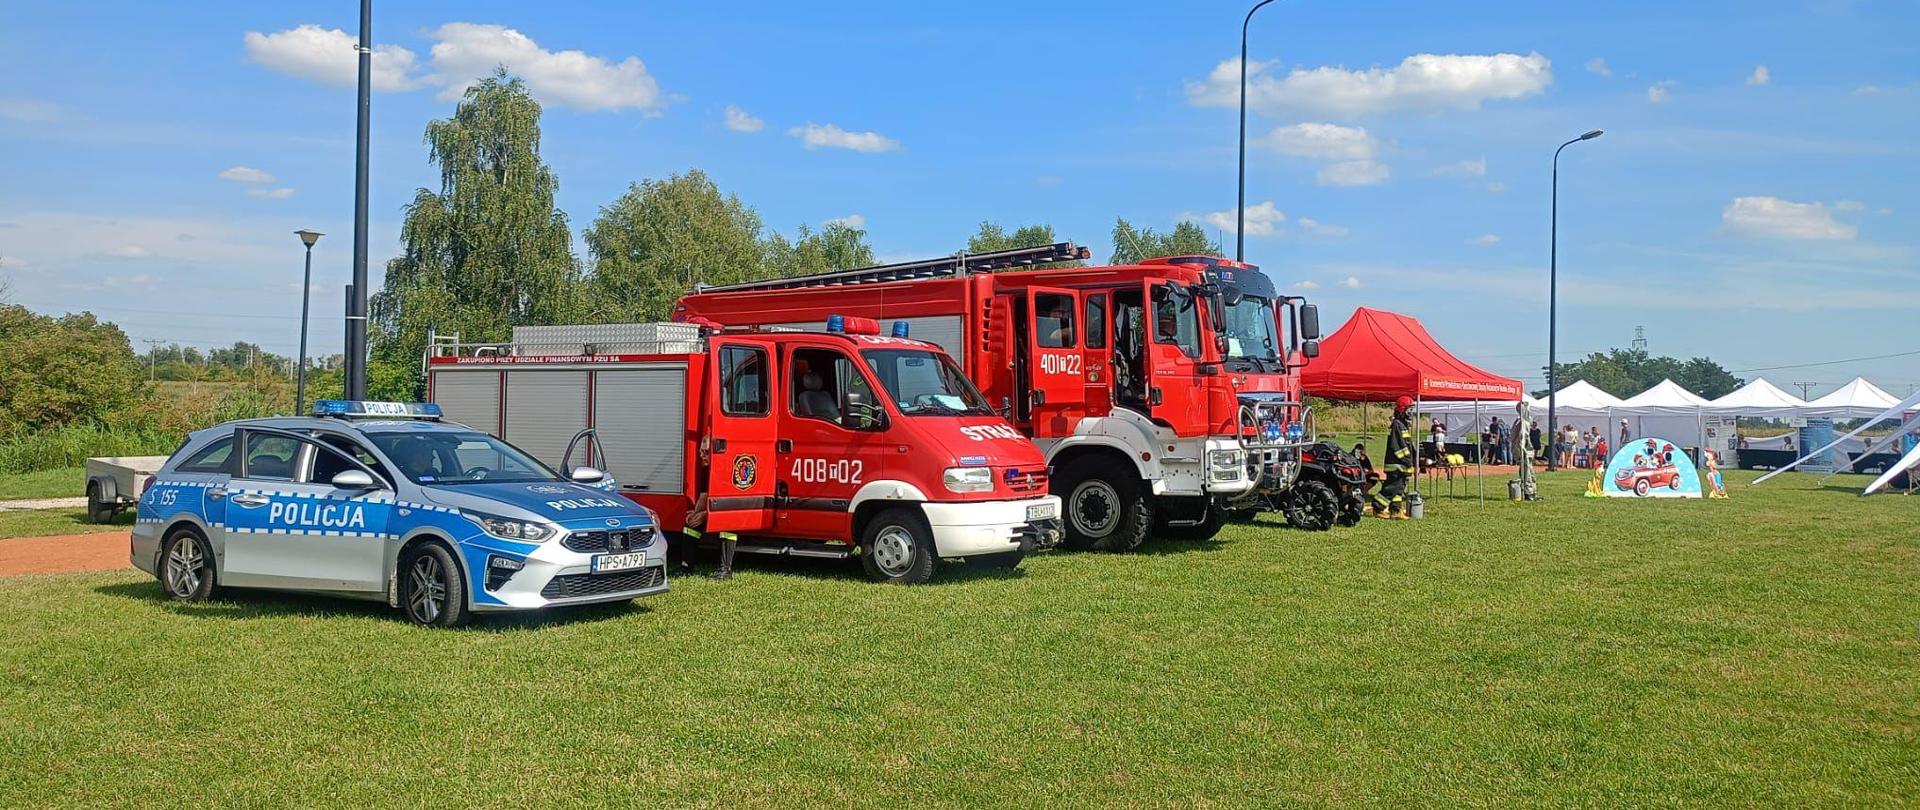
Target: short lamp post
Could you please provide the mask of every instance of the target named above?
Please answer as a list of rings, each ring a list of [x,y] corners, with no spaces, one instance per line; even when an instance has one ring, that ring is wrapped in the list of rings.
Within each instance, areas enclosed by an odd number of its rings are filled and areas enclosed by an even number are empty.
[[[1557,447],[1559,436],[1557,429],[1557,288],[1557,163],[1561,151],[1574,143],[1595,139],[1604,133],[1596,128],[1562,144],[1556,150],[1553,157],[1550,227],[1549,349],[1547,376],[1549,395],[1548,401],[1549,421],[1547,434],[1549,447]],[[1558,469],[1557,454],[1549,450],[1547,469],[1551,471]]]
[[[312,260],[312,248],[323,234],[309,229],[303,229],[296,232],[305,246],[305,266],[302,289],[302,307],[299,346],[296,375],[296,415],[304,413],[305,407],[305,377],[307,369],[307,343]]]

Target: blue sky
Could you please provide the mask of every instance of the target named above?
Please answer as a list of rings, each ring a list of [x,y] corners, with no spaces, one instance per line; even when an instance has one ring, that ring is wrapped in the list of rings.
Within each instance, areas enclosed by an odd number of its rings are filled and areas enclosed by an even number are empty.
[[[1711,356],[1736,371],[1916,351],[1912,315],[1920,306],[1920,62],[1915,59],[1920,6],[1910,2],[1334,4],[1284,0],[1261,11],[1253,26],[1247,252],[1283,285],[1319,301],[1331,325],[1359,305],[1413,313],[1460,355],[1536,383],[1545,355],[1548,169],[1554,146],[1592,127],[1608,133],[1561,158],[1561,356],[1626,344],[1640,324],[1656,353]],[[1114,216],[1161,229],[1192,217],[1231,242],[1235,140],[1232,78],[1242,3],[698,3],[377,3],[372,212],[374,273],[395,250],[402,206],[417,187],[438,184],[420,137],[426,122],[452,112],[451,93],[496,62],[527,76],[547,109],[543,141],[576,233],[631,182],[700,167],[780,230],[858,216],[883,259],[949,254],[979,222],[1044,223],[1104,254]],[[246,339],[291,354],[297,330],[301,226],[327,232],[316,251],[315,353],[336,352],[351,242],[354,2],[9,4],[0,42],[0,270],[14,300],[44,311],[92,309],[141,338],[211,345]],[[1816,394],[1861,373],[1898,394],[1920,385],[1920,353],[1896,358],[1759,372],[1780,383],[1820,381]]]

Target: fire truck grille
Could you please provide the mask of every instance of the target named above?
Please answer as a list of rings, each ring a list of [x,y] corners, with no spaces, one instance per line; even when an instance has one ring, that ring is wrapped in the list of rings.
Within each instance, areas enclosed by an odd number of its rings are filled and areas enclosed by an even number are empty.
[[[655,531],[651,526],[626,530],[610,531],[586,531],[570,533],[562,542],[563,547],[576,552],[593,553],[634,550],[647,547],[652,541]]]
[[[1010,490],[1017,493],[1043,492],[1047,489],[1048,481],[1047,470],[1043,467],[1033,468],[1009,468],[1004,477]]]
[[[582,574],[557,576],[550,580],[541,592],[542,597],[550,599],[562,599],[604,595],[656,587],[664,582],[665,570],[663,566],[655,566],[627,572],[612,574]]]

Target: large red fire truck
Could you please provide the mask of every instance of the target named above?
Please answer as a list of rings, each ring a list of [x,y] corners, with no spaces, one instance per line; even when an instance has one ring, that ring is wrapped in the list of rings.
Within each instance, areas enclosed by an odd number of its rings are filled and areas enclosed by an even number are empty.
[[[840,558],[857,556],[875,580],[917,584],[931,578],[939,559],[968,558],[969,564],[1014,567],[1029,550],[1052,546],[1060,541],[1059,499],[1047,493],[1046,463],[1036,447],[1001,418],[938,345],[881,334],[872,320],[835,315],[825,334],[760,328],[718,329],[682,323],[518,327],[509,345],[466,346],[437,340],[428,364],[429,395],[446,417],[503,437],[550,465],[562,466],[581,431],[591,427],[599,441],[586,443],[585,463],[604,466],[625,496],[653,510],[663,531],[678,533],[690,523],[708,535],[736,534],[739,551]]]
[[[809,276],[697,289],[676,304],[673,319],[741,326],[811,328],[830,312],[904,322],[915,337],[942,346],[1009,420],[1047,453],[1054,492],[1064,500],[1067,547],[1130,551],[1152,532],[1207,538],[1235,511],[1265,508],[1283,497],[1297,475],[1299,448],[1311,442],[1310,414],[1302,404],[1296,370],[1317,352],[1318,310],[1297,296],[1283,296],[1257,267],[1217,257],[1180,256],[1106,267],[1056,266],[1089,257],[1087,248],[1061,243],[1043,247],[948,257]]]

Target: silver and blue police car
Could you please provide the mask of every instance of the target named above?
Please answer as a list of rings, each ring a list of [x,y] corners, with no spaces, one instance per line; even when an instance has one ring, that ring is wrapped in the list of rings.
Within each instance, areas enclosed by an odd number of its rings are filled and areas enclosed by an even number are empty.
[[[601,489],[605,474],[582,466],[564,478],[524,452],[479,430],[440,420],[437,404],[330,401],[316,402],[313,416],[238,420],[193,433],[157,473],[139,501],[131,554],[133,564],[155,576],[172,599],[202,601],[222,587],[298,590],[382,600],[423,626],[458,626],[476,613],[619,601],[666,592],[665,546],[647,509]]]

